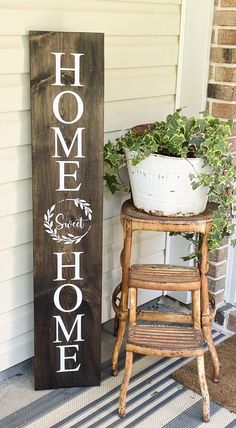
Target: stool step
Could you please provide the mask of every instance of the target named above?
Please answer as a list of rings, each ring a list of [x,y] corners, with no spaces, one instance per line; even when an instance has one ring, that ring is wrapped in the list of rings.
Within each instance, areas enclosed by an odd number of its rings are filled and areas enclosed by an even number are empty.
[[[172,265],[154,264],[136,264],[131,267],[130,276],[129,287],[142,288],[146,289],[169,290],[175,290],[179,291],[190,290],[195,290],[200,289],[200,278],[198,268],[176,266]]]
[[[203,339],[201,330],[191,327],[168,326],[150,325],[130,325],[126,349],[131,351],[149,355],[183,356],[196,356],[203,355]]]

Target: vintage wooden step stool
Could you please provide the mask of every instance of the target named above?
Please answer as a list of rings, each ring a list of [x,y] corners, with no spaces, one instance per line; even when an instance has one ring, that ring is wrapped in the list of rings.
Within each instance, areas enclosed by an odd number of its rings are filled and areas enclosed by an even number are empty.
[[[204,338],[207,342],[213,361],[213,382],[219,382],[219,363],[211,331],[211,323],[216,312],[210,296],[209,300],[207,272],[208,268],[208,250],[207,243],[212,221],[212,213],[217,207],[213,205],[209,205],[204,213],[195,216],[183,217],[164,217],[146,214],[137,210],[130,200],[124,203],[121,210],[121,217],[124,233],[124,246],[121,254],[122,276],[122,281],[113,293],[113,307],[116,313],[115,326],[116,340],[112,360],[112,372],[115,377],[118,372],[118,358],[126,327],[127,322],[129,323],[128,336],[126,347],[126,360],[124,377],[120,395],[119,412],[120,416],[125,416],[125,407],[126,395],[132,368],[133,352],[145,355],[159,355],[169,357],[197,357],[199,380],[203,401],[203,420],[208,421],[210,417],[209,396],[205,377],[204,358]],[[166,232],[192,232],[201,235],[201,261],[198,267],[194,268],[166,265],[147,264],[130,266],[132,241],[132,233],[138,230],[142,230]],[[187,315],[179,313],[151,311],[142,311],[137,309],[137,292],[140,288],[144,289],[161,290],[192,291],[192,313]],[[171,325],[140,325],[135,322],[140,320],[171,323]],[[172,323],[178,323],[190,324],[190,326],[177,326]],[[116,304],[120,293],[119,305]],[[127,306],[130,295],[130,307]]]

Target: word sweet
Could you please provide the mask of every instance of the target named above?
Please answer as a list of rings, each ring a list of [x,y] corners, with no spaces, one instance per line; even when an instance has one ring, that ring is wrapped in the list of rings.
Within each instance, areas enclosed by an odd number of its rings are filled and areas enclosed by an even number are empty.
[[[78,220],[77,218],[72,220],[70,218],[67,222],[65,219],[65,217],[63,213],[59,213],[55,218],[55,221],[57,225],[56,228],[56,230],[60,230],[64,228],[70,229],[72,228],[76,228],[83,229],[85,225],[84,224],[85,221],[88,221],[88,219],[83,219],[81,216]]]

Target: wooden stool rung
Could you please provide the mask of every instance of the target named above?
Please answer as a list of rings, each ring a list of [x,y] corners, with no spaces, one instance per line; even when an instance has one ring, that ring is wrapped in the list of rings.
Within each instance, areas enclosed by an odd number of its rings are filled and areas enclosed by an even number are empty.
[[[190,356],[188,355],[196,356],[203,355],[203,340],[201,330],[189,327],[150,325],[130,325],[126,349],[129,351],[148,354],[148,353],[158,355],[175,356],[173,355]]]
[[[192,324],[193,322],[193,318],[192,314],[186,314],[169,312],[151,311],[138,310],[137,313],[137,320],[154,321],[182,323],[188,323]]]
[[[169,265],[159,264],[136,264],[131,267],[130,273],[130,277],[129,286],[131,287],[147,289],[165,290],[190,291],[200,289],[200,277],[199,272],[197,268],[189,267],[185,267]]]

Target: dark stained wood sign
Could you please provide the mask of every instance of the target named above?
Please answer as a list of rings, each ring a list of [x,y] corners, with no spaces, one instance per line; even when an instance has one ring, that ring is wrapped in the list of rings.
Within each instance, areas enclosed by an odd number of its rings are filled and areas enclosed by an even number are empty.
[[[75,386],[84,386],[99,385],[100,381],[102,250],[102,208],[104,77],[104,39],[103,34],[88,33],[30,32],[31,92],[33,196],[35,326],[35,389],[44,389]]]

